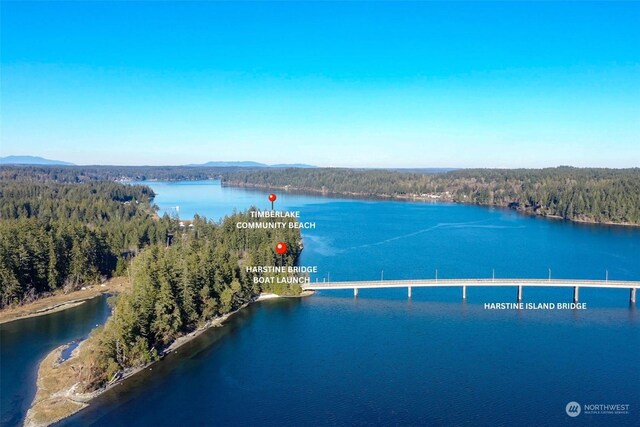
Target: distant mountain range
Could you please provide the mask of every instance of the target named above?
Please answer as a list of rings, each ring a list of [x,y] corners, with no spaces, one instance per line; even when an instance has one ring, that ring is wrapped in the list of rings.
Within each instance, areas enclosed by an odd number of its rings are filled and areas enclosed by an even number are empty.
[[[190,164],[185,166],[196,167],[233,167],[276,168],[315,168],[316,166],[304,164],[278,164],[270,165],[262,163],[250,161],[233,161],[229,162],[219,161],[213,161],[201,164]],[[13,156],[0,157],[0,164],[27,165],[58,165],[75,166],[75,164],[68,162],[48,159],[37,156]]]
[[[276,164],[270,165],[262,163],[250,161],[234,161],[230,162],[218,161],[211,161],[206,163],[200,164],[190,164],[186,166],[199,167],[255,167],[257,168],[261,167],[268,168],[266,167],[275,168],[316,168],[316,166],[305,164]]]
[[[60,165],[73,166],[73,163],[55,160],[48,159],[36,156],[15,156],[11,155],[13,156],[0,157],[0,164],[10,164],[33,165]]]
[[[189,167],[235,167],[258,168],[298,168],[302,169],[309,168],[317,168],[317,166],[299,163],[285,164],[268,164],[251,161],[211,161],[200,164],[194,164],[182,165]],[[46,165],[69,166],[77,166],[73,163],[48,159],[37,156],[31,156],[25,155],[17,156],[13,156],[0,157],[0,165]],[[428,174],[448,172],[458,168],[387,168],[387,169],[402,172],[424,173]],[[384,169],[386,168],[355,168],[358,169]]]

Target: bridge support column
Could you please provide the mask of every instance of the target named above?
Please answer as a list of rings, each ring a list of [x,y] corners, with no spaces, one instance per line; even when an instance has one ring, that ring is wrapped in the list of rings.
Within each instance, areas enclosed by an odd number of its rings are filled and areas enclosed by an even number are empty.
[[[517,295],[517,302],[521,302],[522,300],[522,290],[523,286],[521,285],[518,286]]]
[[[354,288],[354,297],[356,297],[357,299],[358,295],[358,288]]]
[[[637,288],[631,288],[630,291],[630,303],[635,304],[636,302],[636,294]]]
[[[465,300],[466,300],[466,285],[463,285],[462,288],[462,299]]]
[[[410,285],[408,288],[408,298],[412,298],[412,288]]]
[[[576,303],[578,302],[579,298],[579,287],[577,286],[575,286],[573,292],[573,302]]]

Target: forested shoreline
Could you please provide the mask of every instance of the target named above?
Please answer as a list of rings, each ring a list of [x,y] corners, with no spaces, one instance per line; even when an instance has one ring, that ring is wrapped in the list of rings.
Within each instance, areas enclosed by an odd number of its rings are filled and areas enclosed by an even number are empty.
[[[225,182],[232,185],[256,186],[363,196],[442,201],[508,207],[542,216],[557,217],[573,221],[635,225],[640,224],[640,169],[585,169],[561,167],[540,170],[526,169],[467,169],[434,174],[409,173],[381,170],[314,169],[310,170],[291,169],[270,171],[253,170],[249,171],[231,171],[225,174]]]
[[[532,214],[580,222],[640,225],[640,168],[618,169],[561,167],[541,169],[468,169],[437,173],[389,170],[325,168],[300,169],[296,168],[191,167],[76,166],[5,166],[0,169],[0,180],[23,180],[84,183],[98,181],[193,180],[220,179],[227,185],[274,188],[350,196],[439,201],[508,207]]]
[[[130,261],[146,248],[171,248],[166,252],[206,250],[192,245],[187,245],[184,241],[203,242],[216,238],[222,242],[222,235],[243,240],[245,246],[243,258],[261,265],[273,264],[275,238],[290,239],[290,253],[296,258],[299,250],[299,233],[285,231],[273,236],[258,230],[232,230],[227,221],[217,224],[196,216],[192,226],[185,230],[179,226],[178,219],[167,215],[158,218],[153,202],[154,193],[149,187],[105,181],[95,181],[76,183],[47,180],[0,179],[0,308],[29,302],[57,291],[71,292],[83,286],[100,283],[108,278],[125,274]],[[261,239],[260,251],[254,252],[256,239]],[[232,249],[218,245],[217,252]],[[287,292],[291,290],[282,288],[276,291]],[[239,243],[234,241],[234,251]]]
[[[157,215],[152,188],[127,181],[220,179],[225,184],[371,197],[446,201],[510,207],[546,216],[558,216],[569,220],[640,224],[640,169],[623,170],[560,168],[537,170],[461,170],[434,174],[386,170],[302,169],[127,167],[0,167],[0,307],[25,303],[56,291],[70,292],[81,286],[100,282],[112,276],[126,275],[130,280],[130,288],[109,300],[114,310],[104,326],[95,329],[72,359],[56,366],[50,379],[62,388],[41,402],[46,410],[59,404],[58,393],[89,400],[110,385],[161,358],[175,341],[211,325],[256,299],[261,292],[296,295],[302,291],[298,285],[259,285],[244,266],[265,265],[294,265],[303,247],[299,228],[238,229],[237,222],[257,221],[247,212],[234,212],[217,223],[195,215],[189,227],[180,227],[178,218]],[[273,249],[278,241],[286,242],[290,250],[280,258]]]

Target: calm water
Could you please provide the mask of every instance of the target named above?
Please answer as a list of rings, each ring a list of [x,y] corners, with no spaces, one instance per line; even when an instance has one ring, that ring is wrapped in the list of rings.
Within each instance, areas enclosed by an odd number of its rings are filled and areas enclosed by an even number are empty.
[[[589,304],[586,311],[484,311],[483,302],[514,302],[516,288],[468,289],[468,301],[462,304],[460,288],[414,289],[412,301],[406,299],[406,290],[363,290],[355,301],[351,291],[323,291],[309,298],[260,302],[238,314],[223,327],[212,330],[126,384],[107,392],[86,410],[60,424],[65,425],[127,426],[190,425],[489,425],[512,424],[541,425],[636,425],[640,411],[640,316],[628,301],[628,290],[580,290],[580,300]],[[350,280],[384,278],[433,277],[437,268],[439,277],[490,277],[494,268],[497,277],[547,277],[549,267],[554,278],[604,278],[607,269],[611,279],[640,280],[640,229],[586,226],[520,216],[511,211],[442,204],[362,201],[278,193],[278,209],[300,209],[303,221],[316,221],[318,228],[304,232],[305,247],[300,264],[319,266],[318,280]],[[213,218],[253,205],[268,208],[267,192],[220,187],[217,182],[195,183],[151,183],[162,210],[178,205],[182,219],[197,213]],[[631,415],[582,415],[574,419],[565,415],[565,405],[573,400],[583,403],[629,403]],[[524,289],[524,302],[571,302],[571,289]]]
[[[77,307],[43,316],[25,319],[0,325],[0,409],[0,424],[4,426],[20,425],[35,395],[35,385],[39,363],[52,349],[75,339],[86,337],[95,326],[104,323],[110,312],[106,302],[107,296],[102,296],[87,301]]]

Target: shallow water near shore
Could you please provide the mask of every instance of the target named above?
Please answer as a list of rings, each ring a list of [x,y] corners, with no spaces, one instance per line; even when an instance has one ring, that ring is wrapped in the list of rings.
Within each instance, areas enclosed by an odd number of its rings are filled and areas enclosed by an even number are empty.
[[[626,289],[580,289],[580,301],[587,303],[587,310],[485,310],[484,303],[515,302],[516,287],[467,289],[467,302],[461,302],[461,288],[414,289],[411,301],[405,289],[361,290],[357,300],[351,291],[321,291],[308,298],[263,300],[232,316],[222,327],[210,329],[157,364],[100,396],[87,408],[59,425],[131,426],[186,425],[494,425],[515,424],[538,425],[635,425],[640,413],[640,373],[636,366],[640,349],[640,317]],[[529,217],[507,210],[448,204],[356,200],[278,192],[277,209],[300,210],[303,221],[316,221],[317,229],[303,231],[305,249],[299,263],[318,266],[319,273],[312,280],[338,280],[407,279],[441,277],[510,277],[544,277],[565,278],[604,279],[607,270],[610,280],[640,280],[640,229],[579,224]],[[221,187],[217,181],[172,183],[150,182],[162,212],[179,206],[180,217],[188,220],[195,212],[213,218],[254,205],[270,209],[266,191]],[[576,420],[567,416],[564,408],[568,402],[630,404],[629,415],[581,415]],[[524,302],[571,302],[571,288],[524,288]]]
[[[1,407],[0,425],[5,426],[20,425],[35,395],[36,380],[39,363],[51,350],[61,345],[87,336],[92,329],[105,321],[110,312],[106,295],[101,295],[69,309],[41,316],[18,320],[0,325],[0,409]]]

